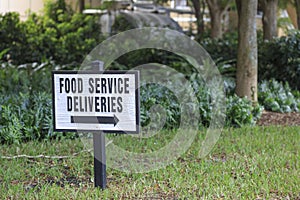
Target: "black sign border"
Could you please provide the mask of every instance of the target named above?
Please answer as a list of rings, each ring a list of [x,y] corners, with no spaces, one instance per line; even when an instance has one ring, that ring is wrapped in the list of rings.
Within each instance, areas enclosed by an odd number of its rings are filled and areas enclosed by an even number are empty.
[[[99,132],[101,131],[105,133],[109,133],[130,134],[136,134],[140,133],[140,82],[140,78],[139,80],[140,75],[139,71],[135,70],[128,70],[130,71],[122,70],[114,70],[94,71],[84,71],[64,70],[55,70],[53,71],[52,72],[52,104],[53,124],[54,132]],[[55,83],[54,78],[55,74],[134,74],[135,76],[135,84],[136,92],[135,90],[136,111],[136,129],[135,131],[117,130],[119,131],[113,130],[90,130],[78,129],[80,130],[74,129],[57,129],[56,127],[56,123],[55,102],[55,93],[54,89],[55,87]]]

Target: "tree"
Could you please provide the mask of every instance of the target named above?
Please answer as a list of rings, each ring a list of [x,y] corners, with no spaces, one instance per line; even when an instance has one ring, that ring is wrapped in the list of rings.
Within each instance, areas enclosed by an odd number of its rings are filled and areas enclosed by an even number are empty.
[[[278,0],[259,0],[259,2],[263,12],[263,36],[265,40],[270,40],[277,36],[278,35],[277,30],[277,14],[278,4]]]
[[[45,1],[44,12],[44,14],[50,18],[51,19],[55,21],[53,22],[61,22],[62,19],[59,17],[58,12],[59,11],[71,17],[73,13],[73,11],[70,6],[70,5],[67,4],[65,0],[58,0],[54,1]]]
[[[79,12],[82,13],[84,9],[85,4],[85,0],[80,0],[78,1],[79,5]]]
[[[295,5],[297,16],[297,24],[299,31],[300,29],[300,0],[293,0],[295,1]]]
[[[246,97],[254,103],[257,102],[257,44],[256,21],[256,17],[258,2],[258,0],[236,0],[237,7],[238,11],[238,20],[239,18],[238,27],[238,47],[236,81],[236,92],[238,96],[242,97]]]
[[[196,20],[197,26],[197,33],[199,37],[200,40],[202,33],[203,35],[204,29],[204,16],[205,4],[204,0],[192,0],[193,8],[194,6]]]
[[[298,29],[300,30],[300,0],[279,0],[279,7],[282,9],[286,9],[292,21],[294,26]]]
[[[223,34],[222,23],[222,19],[223,19],[231,4],[232,0],[206,0],[209,10],[211,22],[211,38],[222,38]]]

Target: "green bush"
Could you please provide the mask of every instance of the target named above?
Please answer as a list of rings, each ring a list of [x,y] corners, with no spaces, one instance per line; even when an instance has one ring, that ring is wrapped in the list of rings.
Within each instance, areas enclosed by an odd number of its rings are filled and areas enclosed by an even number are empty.
[[[284,84],[281,82],[276,81],[275,79],[271,79],[270,81],[264,81],[260,84],[259,85],[258,90],[258,94],[259,102],[268,110],[278,112],[299,112],[300,108],[300,98],[295,97],[292,91],[287,82]]]
[[[36,140],[59,138],[65,136],[70,137],[74,137],[77,135],[68,133],[66,134],[53,132],[52,119],[52,109],[51,86],[51,70],[64,68],[64,66],[56,66],[51,63],[45,63],[39,64],[35,63],[16,66],[6,63],[2,63],[0,73],[0,143],[19,143],[25,141],[38,139]]]
[[[179,126],[181,117],[180,108],[180,103],[176,97],[171,93],[173,92],[169,90],[156,84],[151,84],[141,88],[141,117],[142,125],[146,125],[150,120],[149,110],[153,105],[158,104],[162,106],[166,111],[167,118],[165,128],[175,128]],[[240,127],[246,125],[254,125],[261,115],[263,107],[259,105],[253,106],[251,101],[250,101],[245,98],[240,98],[235,95],[227,96],[226,103],[226,120],[225,125],[228,126]],[[198,127],[208,127],[211,121],[211,117],[213,110],[211,99],[210,91],[205,84],[199,77],[200,76],[196,74],[194,74],[189,78],[197,98],[201,123]]]
[[[27,70],[21,70],[16,66],[11,65],[7,63],[2,65],[0,69],[0,94],[6,94],[19,93],[20,91],[24,91],[28,92],[30,86],[29,83],[29,79],[28,75]]]
[[[34,64],[17,66],[1,64],[4,70],[0,70],[0,127],[0,143],[18,143],[23,141],[49,139],[57,138],[65,136],[70,137],[75,137],[78,135],[73,133],[64,134],[53,132],[52,117],[51,80],[51,73],[52,68],[60,69],[62,66],[54,66],[50,63],[42,65]],[[166,118],[164,128],[170,129],[179,127],[181,118],[180,103],[172,91],[165,87],[162,87],[157,84],[147,84],[142,86],[140,90],[141,110],[141,124],[144,126],[148,125],[152,116],[150,116],[152,106],[159,105],[165,110]],[[260,107],[252,107],[251,102],[235,97],[228,97],[227,104],[227,113],[226,126],[232,126],[253,125],[261,112]],[[208,127],[210,123],[213,109],[209,90],[198,74],[192,74],[189,79],[198,101],[199,112],[201,120],[199,127]],[[155,116],[159,118],[165,116]]]
[[[236,61],[238,45],[238,37],[237,33],[233,32],[228,33],[224,35],[225,36],[221,39],[215,39],[207,38],[202,41],[200,43],[204,49],[208,52],[217,65],[220,63],[225,63],[230,64],[234,66],[236,65]]]
[[[197,74],[195,73],[191,75],[190,80],[192,87],[196,95],[197,99],[197,100],[199,103],[199,110],[201,121],[202,124],[198,126],[208,127],[210,123],[211,119],[212,109],[211,102],[210,89],[207,87],[200,74]]]
[[[1,56],[0,59],[8,61],[14,60],[16,58],[22,58],[27,49],[27,42],[26,44],[27,38],[26,29],[25,25],[21,22],[19,18],[19,14],[15,13],[7,13],[4,15],[0,15],[0,52]]]
[[[7,63],[3,63],[0,66],[0,94],[9,94],[28,93],[30,94],[39,92],[43,92],[50,93],[51,91],[51,70],[69,69],[69,66],[61,65],[62,66],[49,62],[39,64],[36,63],[20,65],[18,66]]]
[[[130,23],[123,15],[118,15],[116,18],[116,19],[112,27],[112,33],[114,34],[118,34],[118,33],[132,29],[136,28],[135,27],[134,24]]]
[[[295,31],[286,36],[269,41],[265,41],[259,45],[259,80],[269,80],[273,78],[279,81],[288,82],[290,86],[294,89],[300,89],[300,78],[299,80],[300,74],[300,31]]]
[[[227,97],[226,102],[227,104],[226,109],[227,107],[226,114],[226,125],[229,126],[240,127],[246,125],[254,125],[261,116],[263,109],[263,107],[259,105],[253,106],[251,101],[245,98],[241,98],[235,95]]]
[[[37,62],[41,63],[47,60],[52,60],[59,64],[77,63],[77,64],[81,63],[86,55],[97,45],[104,39],[100,33],[100,27],[95,16],[90,16],[72,12],[61,0],[56,2],[46,4],[45,14],[40,16],[33,14],[24,22],[20,21],[18,13],[10,13],[0,16],[0,53],[2,61],[9,61],[15,64],[20,64]]]
[[[300,89],[300,31],[293,31],[286,36],[274,39],[270,41],[264,41],[262,38],[262,34],[258,31],[258,69],[259,81],[274,79],[285,82],[287,81],[292,89]],[[238,44],[238,39],[237,34],[233,33],[225,34],[224,38],[216,40],[208,38],[204,39],[201,43],[205,50],[209,53],[212,58],[217,64],[220,70],[223,75],[235,78],[236,61]],[[231,66],[227,69],[226,66]]]
[[[7,95],[0,94],[0,143],[18,143],[31,140],[56,139],[63,138],[72,138],[77,137],[77,133],[63,133],[53,132],[52,107],[52,98],[50,93],[41,92],[32,94],[26,93],[13,94]]]
[[[69,137],[75,137],[76,134],[66,133],[68,134],[53,132],[52,117],[51,77],[51,71],[54,69],[64,69],[64,66],[58,66],[51,63],[45,63],[39,64],[35,63],[16,66],[6,63],[2,63],[0,73],[0,143],[19,143],[24,141],[60,138],[64,136]]]
[[[191,74],[196,72],[196,71],[193,66],[182,57],[172,52],[166,51],[167,50],[156,49],[146,48],[144,49],[143,49],[132,51],[121,56],[117,59],[116,60],[111,67],[113,69],[127,69],[127,70],[140,65],[152,63],[157,63],[168,66],[188,76],[192,75]]]
[[[150,110],[153,106],[158,105],[160,105],[164,110],[165,108],[166,120],[164,126],[164,128],[171,129],[178,128],[180,121],[180,105],[176,97],[173,93],[172,91],[165,87],[163,87],[157,84],[145,84],[147,85],[143,85],[140,89],[140,95],[141,107],[140,111],[141,115],[141,125],[143,126],[147,126],[151,121]],[[161,118],[165,116],[157,116]],[[158,114],[160,113],[155,112]]]

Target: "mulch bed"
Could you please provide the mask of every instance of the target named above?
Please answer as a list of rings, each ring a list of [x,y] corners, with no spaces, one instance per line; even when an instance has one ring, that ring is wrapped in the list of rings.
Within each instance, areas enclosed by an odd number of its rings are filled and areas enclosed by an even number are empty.
[[[264,111],[260,119],[257,123],[257,125],[262,126],[278,125],[287,126],[300,126],[300,113],[281,113],[266,111]]]

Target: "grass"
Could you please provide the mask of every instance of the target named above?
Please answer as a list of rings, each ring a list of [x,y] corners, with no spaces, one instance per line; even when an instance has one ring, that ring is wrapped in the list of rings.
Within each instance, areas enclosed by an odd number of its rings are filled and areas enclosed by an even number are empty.
[[[201,160],[197,157],[202,135],[198,136],[189,150],[181,157],[165,168],[147,173],[133,174],[121,172],[108,168],[107,173],[108,186],[104,191],[93,187],[93,158],[90,152],[83,152],[73,157],[61,159],[38,158],[32,159],[24,158],[8,159],[0,158],[0,199],[59,199],[63,198],[70,199],[179,199],[300,199],[300,174],[299,169],[300,127],[246,127],[238,129],[228,129],[223,132],[218,142],[211,153]],[[45,142],[30,142],[19,145],[2,145],[0,151],[1,156],[18,155],[22,154],[33,155],[70,155],[83,150],[83,143],[79,139],[75,140],[68,140]],[[148,150],[154,142],[150,138],[148,144],[143,139],[142,146]],[[128,142],[128,146],[138,147],[135,140],[135,144]],[[121,140],[122,136],[116,140]]]

